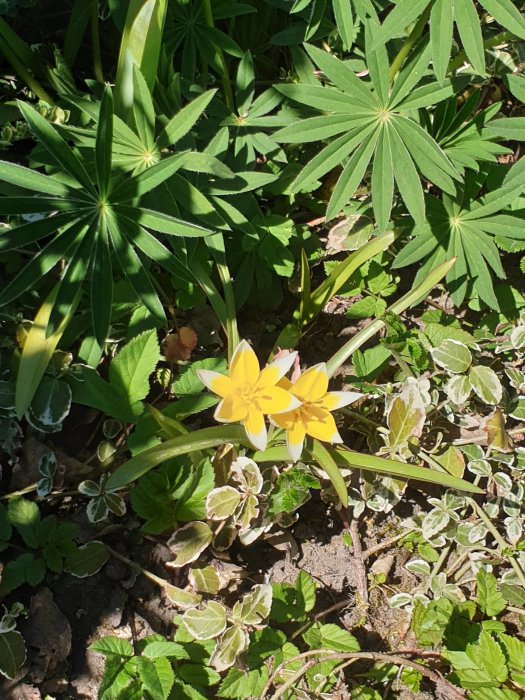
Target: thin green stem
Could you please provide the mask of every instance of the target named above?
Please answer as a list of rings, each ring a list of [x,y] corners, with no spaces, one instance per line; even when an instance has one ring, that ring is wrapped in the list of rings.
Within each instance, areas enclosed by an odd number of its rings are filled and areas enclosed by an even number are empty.
[[[390,68],[389,75],[390,81],[392,81],[400,70],[404,62],[414,46],[419,39],[430,16],[431,8],[432,4],[429,2],[428,6],[419,18],[403,45],[396,56]]]
[[[492,535],[499,546],[503,553],[506,551],[512,550],[512,546],[503,538],[494,525],[492,521],[482,508],[480,507],[474,499],[467,497],[467,501],[471,507],[480,518],[486,527]],[[515,558],[511,551],[507,555],[507,559],[514,570],[521,583],[521,585],[525,587],[525,572]]]
[[[215,49],[221,68],[221,77],[226,104],[229,110],[233,113],[235,108],[232,89],[229,77],[228,67],[222,49],[216,45]],[[214,28],[214,22],[211,4],[211,0],[204,0],[202,1],[206,25],[211,28]]]
[[[91,32],[93,56],[93,62],[95,77],[98,83],[104,84],[104,77],[102,67],[100,44],[100,42],[98,8],[98,2],[93,2],[91,10]]]
[[[446,275],[455,263],[456,257],[443,263],[433,270],[427,275],[426,279],[390,306],[387,311],[393,314],[399,315],[408,308],[415,305],[424,299],[428,294]],[[352,338],[326,362],[327,366],[328,375],[332,376],[339,367],[360,347],[371,338],[386,325],[384,321],[380,319],[376,319]]]

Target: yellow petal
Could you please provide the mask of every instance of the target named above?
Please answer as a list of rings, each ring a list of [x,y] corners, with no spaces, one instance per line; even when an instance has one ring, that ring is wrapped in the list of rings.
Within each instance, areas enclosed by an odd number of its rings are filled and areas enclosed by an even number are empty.
[[[233,392],[233,386],[230,377],[224,375],[210,370],[201,369],[196,371],[199,378],[208,389],[219,396],[224,397]]]
[[[284,377],[278,382],[277,386],[278,386],[288,391],[292,390],[293,386],[292,382],[286,377]]]
[[[267,445],[267,432],[263,414],[251,405],[248,410],[248,414],[244,421],[244,425],[248,438],[257,450],[265,450]]]
[[[341,440],[333,416],[325,409],[318,406],[309,406],[307,414],[303,411],[303,417],[307,434],[316,439],[327,442],[341,442]]]
[[[247,341],[242,340],[235,351],[230,364],[230,375],[234,387],[244,389],[247,387],[254,386],[259,378],[260,370],[259,362],[255,353]]]
[[[216,409],[214,416],[217,421],[226,423],[242,421],[248,416],[248,405],[244,400],[236,394],[228,394],[219,404]]]
[[[276,386],[271,386],[257,390],[254,396],[254,401],[258,409],[265,414],[277,414],[292,411],[300,406],[300,401],[288,391]]]
[[[302,420],[296,420],[287,431],[286,436],[287,448],[293,462],[297,462],[300,458],[303,450],[305,435],[306,437],[306,430]]]
[[[269,419],[272,424],[285,430],[289,430],[300,419],[300,412],[297,410],[289,412],[274,415],[272,414],[269,415]]]
[[[279,382],[289,370],[292,366],[297,355],[296,351],[275,360],[261,371],[257,386],[261,388],[268,386],[273,386]]]
[[[363,397],[364,395],[357,392],[343,391],[336,391],[334,392],[329,392],[322,398],[315,402],[317,406],[324,408],[329,411],[332,411],[348,405]]]
[[[313,366],[304,372],[298,379],[293,386],[293,393],[304,402],[313,402],[319,400],[326,394],[328,387],[328,377],[325,363],[323,363]]]

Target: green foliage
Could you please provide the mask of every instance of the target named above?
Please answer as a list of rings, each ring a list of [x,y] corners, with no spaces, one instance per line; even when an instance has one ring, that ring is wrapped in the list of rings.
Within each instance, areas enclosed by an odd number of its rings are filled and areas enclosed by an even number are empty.
[[[77,545],[75,541],[78,535],[79,527],[73,523],[59,522],[54,514],[42,517],[37,504],[22,497],[16,497],[9,500],[7,509],[0,505],[0,534],[2,538],[0,549],[10,549],[12,536],[16,532],[28,550],[9,559],[4,566],[0,583],[0,596],[3,597],[25,583],[35,587],[42,582],[47,570],[56,573],[68,572],[78,577],[83,577],[95,574],[106,562],[108,558],[107,549],[103,543],[94,540],[84,545]]]

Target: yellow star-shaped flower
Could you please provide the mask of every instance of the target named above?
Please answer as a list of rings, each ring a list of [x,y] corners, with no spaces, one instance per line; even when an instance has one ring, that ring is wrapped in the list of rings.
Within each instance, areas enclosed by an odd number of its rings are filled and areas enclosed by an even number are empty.
[[[208,370],[197,370],[198,376],[208,389],[222,398],[215,412],[214,416],[217,421],[226,423],[241,422],[252,444],[259,450],[267,449],[267,431],[264,416],[270,413],[274,415],[295,410],[300,404],[300,400],[282,386],[276,386],[293,364],[296,352],[280,358],[261,370],[256,354],[246,341],[242,340],[234,352],[230,365],[230,374],[226,375]]]
[[[275,425],[285,430],[288,450],[294,463],[300,459],[304,444],[305,437],[308,435],[321,441],[333,443],[343,443],[331,412],[347,405],[362,397],[359,393],[338,391],[328,392],[328,383],[329,379],[325,363],[320,363],[308,369],[300,375],[296,382],[292,384],[288,379],[282,379],[279,385],[285,388],[301,402],[300,406],[290,412],[282,412],[278,415],[270,414],[270,421]]]

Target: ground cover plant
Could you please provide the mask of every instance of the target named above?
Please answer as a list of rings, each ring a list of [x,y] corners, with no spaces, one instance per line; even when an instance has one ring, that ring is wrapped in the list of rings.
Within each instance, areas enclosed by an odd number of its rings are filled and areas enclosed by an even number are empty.
[[[0,0],[0,697],[15,700],[389,699],[518,700],[525,695],[525,256],[525,168],[521,150],[525,135],[525,4],[515,0],[88,0]]]

